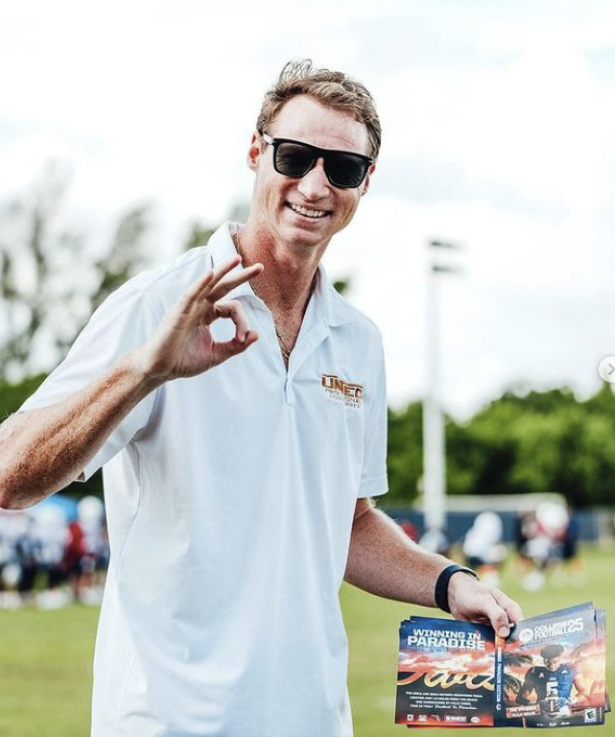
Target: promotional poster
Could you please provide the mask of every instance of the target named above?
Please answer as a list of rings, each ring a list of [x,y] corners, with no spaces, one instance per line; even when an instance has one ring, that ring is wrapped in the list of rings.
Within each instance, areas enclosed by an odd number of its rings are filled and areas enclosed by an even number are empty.
[[[610,705],[606,686],[605,643],[605,612],[587,603],[518,622],[507,640],[497,637],[491,627],[446,619],[415,617],[401,622],[395,722],[410,727],[545,727],[588,726],[603,724]]]
[[[413,726],[441,726],[446,727],[493,726],[495,682],[494,675],[494,633],[490,627],[451,620],[442,620],[427,618],[413,618],[401,623],[397,691],[396,722]]]
[[[544,727],[603,724],[606,701],[604,629],[604,613],[586,604],[521,622],[515,627],[504,648],[504,674],[503,695],[505,719],[521,719],[525,727]]]

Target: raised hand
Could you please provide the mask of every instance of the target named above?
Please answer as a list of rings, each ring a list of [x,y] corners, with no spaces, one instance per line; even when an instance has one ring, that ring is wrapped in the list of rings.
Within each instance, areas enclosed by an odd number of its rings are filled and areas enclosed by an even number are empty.
[[[243,352],[258,339],[257,333],[249,328],[245,313],[239,301],[220,302],[232,289],[258,275],[263,269],[262,264],[255,264],[235,273],[229,274],[242,260],[237,256],[216,269],[208,272],[187,290],[165,317],[158,329],[147,343],[133,354],[139,368],[147,379],[160,383],[174,379],[198,375],[234,356]],[[235,336],[227,342],[216,342],[211,335],[210,326],[219,317],[231,319],[235,325]]]

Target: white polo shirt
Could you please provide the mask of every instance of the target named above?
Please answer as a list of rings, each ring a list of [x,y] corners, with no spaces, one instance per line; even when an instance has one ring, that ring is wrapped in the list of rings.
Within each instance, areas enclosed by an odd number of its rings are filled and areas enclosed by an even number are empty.
[[[119,426],[83,472],[86,479],[103,464],[111,559],[96,646],[92,737],[347,737],[353,733],[346,688],[347,644],[337,595],[344,575],[356,499],[385,493],[386,405],[383,353],[378,329],[334,290],[321,266],[317,287],[309,305],[286,372],[269,310],[246,284],[228,296],[240,300],[261,339],[243,354],[198,377],[169,382],[142,401]],[[191,250],[164,269],[147,272],[127,282],[98,309],[63,363],[21,409],[47,406],[82,388],[146,340],[181,294],[209,269],[231,258],[235,253],[227,223],[215,233],[207,247]],[[217,320],[212,327],[216,339],[226,339],[234,333],[231,321]]]

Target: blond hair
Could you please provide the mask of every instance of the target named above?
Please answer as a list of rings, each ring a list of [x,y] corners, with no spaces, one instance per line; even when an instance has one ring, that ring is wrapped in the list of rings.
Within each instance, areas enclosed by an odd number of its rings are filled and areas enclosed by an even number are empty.
[[[354,119],[366,125],[370,147],[369,155],[376,160],[381,144],[381,126],[373,98],[364,85],[343,73],[314,67],[310,58],[296,62],[290,61],[283,68],[276,83],[266,94],[257,121],[257,131],[264,132],[273,123],[283,106],[292,98],[299,95],[309,95],[324,106],[332,109],[351,113]]]

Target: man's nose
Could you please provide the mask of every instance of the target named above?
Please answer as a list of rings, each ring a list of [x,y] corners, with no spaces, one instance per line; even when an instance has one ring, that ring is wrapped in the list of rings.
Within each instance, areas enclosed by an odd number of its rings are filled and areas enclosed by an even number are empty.
[[[329,194],[329,183],[324,168],[324,162],[323,158],[319,158],[313,168],[300,180],[298,188],[302,195],[309,200],[316,200],[325,197]]]

